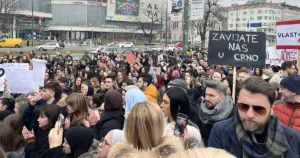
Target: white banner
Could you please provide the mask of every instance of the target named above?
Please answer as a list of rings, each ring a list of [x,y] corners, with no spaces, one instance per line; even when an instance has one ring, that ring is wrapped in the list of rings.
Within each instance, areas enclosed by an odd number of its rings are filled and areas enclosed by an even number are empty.
[[[204,15],[204,9],[205,3],[204,1],[206,0],[191,0],[190,9],[190,20],[202,20]]]
[[[171,0],[171,21],[182,21],[183,17],[184,7],[184,0]]]
[[[46,61],[44,60],[35,59],[31,60],[33,61],[33,75],[35,83],[39,86],[44,86],[45,73],[46,69]]]
[[[277,49],[274,47],[268,47],[267,50],[266,60],[266,64],[274,65],[278,65],[281,66],[281,64],[285,61],[297,61],[298,64],[297,58],[298,56],[298,50],[296,49]]]
[[[277,22],[276,25],[276,36],[277,46],[276,44],[277,49],[300,49],[300,20],[296,20],[298,21],[293,21]]]

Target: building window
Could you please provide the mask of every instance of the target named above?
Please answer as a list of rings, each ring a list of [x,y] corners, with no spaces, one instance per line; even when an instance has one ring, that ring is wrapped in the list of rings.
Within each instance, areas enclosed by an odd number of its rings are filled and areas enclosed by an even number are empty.
[[[280,11],[277,11],[277,14],[280,14]]]
[[[265,10],[265,14],[269,13],[268,12],[268,10]]]
[[[252,17],[250,17],[250,20],[254,20],[254,18]]]
[[[247,15],[247,14],[246,10],[244,13],[243,11],[243,15]]]
[[[269,16],[269,20],[272,20],[272,18],[273,17]]]
[[[255,14],[255,11],[250,11],[251,16],[252,15]]]
[[[262,20],[262,16],[258,16],[257,19],[258,20]]]
[[[264,20],[268,20],[268,16],[264,16]]]
[[[233,28],[233,24],[230,24],[229,27],[232,28]]]
[[[263,12],[262,10],[258,10],[258,12],[259,14]]]
[[[230,13],[230,16],[233,16],[234,14],[235,13]]]

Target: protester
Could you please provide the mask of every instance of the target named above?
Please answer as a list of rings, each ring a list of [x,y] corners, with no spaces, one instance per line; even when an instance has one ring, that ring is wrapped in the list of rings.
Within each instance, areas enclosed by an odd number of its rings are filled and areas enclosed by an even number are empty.
[[[75,83],[72,88],[72,92],[79,93],[81,89],[82,81],[83,83],[83,78],[81,77],[77,77]]]
[[[105,137],[108,132],[114,129],[123,129],[124,121],[124,115],[125,113],[122,104],[123,101],[122,96],[118,91],[114,90],[110,90],[106,93],[105,97],[104,106],[104,111],[102,114],[100,119],[95,126],[92,126],[93,131],[94,133],[94,137],[99,140],[104,137]]]
[[[157,103],[157,91],[156,87],[151,83],[153,83],[152,80],[152,76],[149,74],[144,74],[144,76],[139,77],[137,85],[144,93],[146,96],[149,102],[150,101]]]
[[[65,121],[65,129],[69,129],[68,128],[80,125],[87,126],[89,127],[88,120],[89,115],[88,108],[88,104],[84,96],[79,93],[73,93],[67,97],[66,101],[68,106],[67,107],[69,116],[68,117]]]
[[[99,144],[99,158],[105,158],[109,155],[108,154],[112,147],[113,147],[118,143],[125,142],[125,136],[123,131],[121,130],[116,130],[116,129],[111,131],[103,138],[102,138]]]
[[[127,122],[125,126],[125,132],[126,143],[120,143],[114,146],[108,154],[108,158],[113,158],[117,156],[120,157],[124,157],[125,155],[128,157],[133,157],[137,154],[144,153],[145,155],[149,154],[158,157],[163,156],[161,157],[166,157],[173,153],[184,149],[182,143],[180,139],[175,137],[163,137],[164,128],[164,124],[163,113],[157,104],[147,101],[149,102],[145,102],[139,103],[133,107],[131,111],[128,116]]]
[[[28,107],[28,100],[24,98],[17,98],[15,101],[15,106],[14,110],[15,114],[16,114],[20,117],[22,117],[23,114],[25,109]]]
[[[235,112],[231,97],[226,94],[226,86],[221,81],[213,81],[215,80],[210,81],[209,80],[204,83],[206,88],[205,96],[205,100],[201,103],[197,110],[197,117],[195,122],[199,128],[201,133],[202,138],[205,145],[207,146],[208,139],[210,135],[213,124],[219,121],[228,119],[229,118],[233,116],[234,116]]]
[[[0,147],[2,147],[7,156],[8,154],[9,156],[11,152],[18,152],[18,145],[16,140],[14,136],[15,133],[13,128],[8,124],[4,122],[0,121]],[[23,155],[21,151],[18,153]],[[24,158],[24,156],[22,157]]]
[[[252,157],[299,157],[300,137],[299,133],[281,124],[277,118],[271,114],[272,105],[276,98],[275,89],[268,83],[257,77],[253,77],[246,80],[242,88],[239,93],[239,97],[237,101],[238,112],[236,116],[227,120],[222,121],[215,123],[208,141],[208,146],[225,150],[237,157],[245,157],[243,156]]]
[[[90,147],[92,146],[93,140],[93,132],[88,128],[82,126],[78,126],[72,127],[64,133],[64,139],[63,136],[63,129],[59,127],[59,123],[55,123],[55,128],[52,128],[49,134],[49,150],[45,151],[42,156],[42,158],[63,158],[65,157],[78,158],[83,154],[89,151]]]
[[[295,65],[292,65],[294,64],[290,61],[287,61],[283,62],[281,66],[281,70],[272,77],[269,81],[271,84],[271,82],[275,82],[279,84],[280,84],[281,80],[292,74],[295,74]]]
[[[184,89],[178,87],[174,87],[167,90],[163,97],[163,101],[161,105],[160,105],[163,111],[165,116],[166,116],[165,123],[164,135],[167,136],[171,136],[175,135],[174,133],[174,129],[179,112],[180,113],[187,115],[189,118],[189,123],[186,127],[186,132],[184,136],[187,138],[188,137],[195,137],[197,141],[197,146],[203,146],[203,142],[201,137],[200,132],[191,120],[196,116],[192,115],[191,114],[191,109],[190,109],[188,97]]]
[[[125,110],[125,115],[127,116],[131,109],[138,103],[144,102],[148,100],[147,99],[144,93],[139,89],[130,89],[126,92],[125,99],[126,103]]]
[[[283,79],[280,84],[281,87],[279,91],[282,95],[282,99],[285,103],[275,103],[274,106],[273,110],[276,115],[282,124],[283,124],[299,132],[300,132],[300,76],[298,75],[292,75]]]

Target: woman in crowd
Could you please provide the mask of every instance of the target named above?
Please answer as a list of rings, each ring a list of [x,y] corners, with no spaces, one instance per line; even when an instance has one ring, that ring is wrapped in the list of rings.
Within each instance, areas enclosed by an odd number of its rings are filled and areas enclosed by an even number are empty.
[[[3,121],[5,118],[6,117],[9,115],[13,114],[14,112],[15,102],[13,98],[1,98],[0,101],[0,121]]]
[[[77,77],[75,81],[75,83],[72,88],[72,92],[76,93],[80,93],[81,87],[83,80],[83,78],[81,77]]]
[[[99,140],[104,137],[105,137],[108,132],[114,129],[123,129],[124,121],[124,110],[122,106],[122,102],[123,102],[122,96],[118,91],[114,90],[110,90],[106,93],[104,103],[104,111],[102,114],[100,119],[94,127],[93,125],[93,129],[95,137],[96,138]]]
[[[193,148],[195,149],[190,149],[181,151],[173,154],[168,157],[170,158],[235,158],[234,156],[225,151],[220,149],[210,148]]]
[[[14,141],[13,139],[16,148],[15,151],[10,153],[10,157],[25,157],[24,148],[25,142],[22,133],[22,129],[24,125],[24,124],[20,117],[16,114],[13,114],[6,117],[3,122],[7,124],[13,129],[14,133]]]
[[[24,98],[17,98],[15,101],[15,106],[14,110],[15,114],[16,114],[20,117],[22,117],[23,113],[25,109],[28,105],[28,100]]]
[[[0,148],[1,146],[6,154],[6,156],[10,155],[10,153],[15,152],[18,150],[17,147],[18,146],[15,138],[14,135],[15,134],[13,128],[8,124],[2,121],[0,121]],[[22,155],[22,152],[20,152],[20,155]],[[24,156],[19,157],[22,158],[24,158]]]
[[[48,150],[49,149],[48,140],[48,135],[50,131],[54,126],[58,118],[59,114],[59,107],[55,105],[47,105],[49,106],[44,106],[39,109],[39,116],[38,121],[39,127],[36,133],[32,132],[34,131],[29,131],[24,125],[22,132],[26,144],[25,148],[25,152],[26,158],[40,158],[44,151]]]
[[[144,153],[146,157],[146,155],[150,155],[158,157],[166,157],[171,154],[178,151],[183,150],[183,145],[180,139],[175,137],[163,137],[164,127],[164,122],[163,113],[160,108],[156,103],[148,102],[142,102],[134,106],[129,114],[125,127],[125,136],[127,143],[120,143],[114,146],[108,154],[108,158],[113,158],[117,156],[122,157],[126,156],[127,157],[132,157],[139,153]]]
[[[68,112],[69,115],[67,119],[66,117],[65,124],[65,129],[69,129],[68,128],[80,125],[89,126],[87,123],[88,123],[89,112],[88,111],[88,104],[84,96],[79,93],[73,93],[67,97],[66,100]]]
[[[164,135],[168,136],[173,135],[174,135],[174,130],[177,118],[179,113],[180,113],[184,114],[188,116],[188,124],[186,127],[184,135],[185,138],[192,137],[196,138],[197,142],[197,146],[203,146],[203,142],[201,137],[200,132],[196,125],[191,121],[193,119],[194,115],[191,109],[186,91],[183,89],[178,87],[174,87],[167,90],[163,97],[163,101],[161,105],[160,105],[163,111],[165,116],[166,116],[165,125]]]
[[[125,115],[127,118],[127,116],[132,108],[138,103],[144,102],[148,100],[147,99],[145,95],[140,89],[135,88],[133,89],[129,89],[126,93],[125,98],[126,102],[125,109]]]
[[[110,131],[105,137],[100,140],[99,147],[99,158],[105,158],[107,157],[109,152],[113,146],[114,146],[118,143],[123,142],[125,142],[125,138],[124,133],[122,130],[118,130],[117,129]]]
[[[90,147],[92,146],[93,140],[93,132],[88,128],[81,126],[76,126],[72,127],[69,129],[64,133],[62,128],[59,127],[59,123],[56,123],[55,128],[51,129],[50,133],[49,134],[49,149],[43,153],[42,158],[63,158],[67,157],[72,158],[78,158],[83,154],[89,151]],[[63,137],[64,134],[64,139]]]
[[[252,76],[262,77],[263,73],[263,72],[262,68],[255,68],[254,71],[254,75]]]

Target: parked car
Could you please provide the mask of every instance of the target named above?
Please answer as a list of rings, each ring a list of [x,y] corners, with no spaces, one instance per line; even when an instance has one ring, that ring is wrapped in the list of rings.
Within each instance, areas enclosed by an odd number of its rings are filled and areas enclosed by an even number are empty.
[[[146,45],[145,48],[145,52],[158,52],[162,50],[163,50],[163,48],[156,45]]]
[[[120,44],[118,42],[114,41],[115,42],[108,43],[107,46],[118,46]]]
[[[101,51],[104,50],[105,46],[100,46],[96,48],[92,48],[90,51],[90,49],[86,49],[92,53],[96,53]]]
[[[183,43],[181,42],[177,42],[175,45],[178,47],[183,47]]]
[[[47,50],[58,50],[60,47],[58,43],[52,42],[53,43],[48,43],[41,45],[40,45],[35,48],[38,48],[36,49],[40,51]]]
[[[113,52],[115,54],[124,52],[123,51],[121,48],[117,47],[105,47],[107,46],[103,47],[103,46],[99,49],[97,50],[99,51],[94,51],[94,50],[89,52],[92,54],[100,53],[104,53],[108,55],[109,54]]]
[[[0,39],[0,47],[16,47],[18,48],[22,46],[22,41],[23,43],[22,39],[18,38],[3,38],[5,39]]]
[[[134,44],[131,42],[126,42],[122,43],[119,43],[119,47],[122,48],[130,48],[134,47]]]
[[[165,51],[173,51],[176,47],[174,45],[170,44],[168,44],[167,47],[164,48]]]

